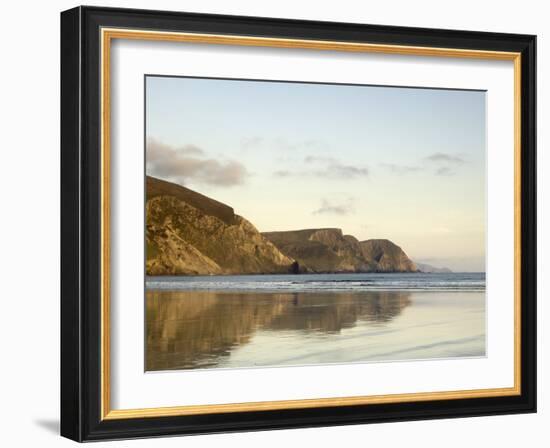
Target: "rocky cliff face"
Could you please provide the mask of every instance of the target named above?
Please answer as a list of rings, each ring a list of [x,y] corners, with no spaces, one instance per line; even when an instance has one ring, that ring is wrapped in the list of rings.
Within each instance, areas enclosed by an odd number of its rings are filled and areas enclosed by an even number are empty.
[[[374,268],[362,255],[360,244],[353,236],[343,235],[341,229],[310,229],[294,231],[274,232],[263,233],[264,236],[280,249],[283,253],[297,261],[301,272],[369,272]]]
[[[184,275],[276,273],[290,273],[294,261],[279,251],[273,244],[260,234],[250,222],[234,213],[232,208],[183,187],[148,177],[147,182],[146,227],[146,241],[147,245],[146,268],[147,275]]]
[[[414,262],[410,259],[401,248],[392,242],[386,239],[372,239],[360,242],[363,255],[366,259],[374,261],[377,265],[377,272],[416,272],[418,269]]]
[[[343,235],[341,229],[330,228],[328,229],[309,229],[296,231],[274,232],[263,233],[263,235],[271,241],[285,254],[297,261],[302,272],[417,272],[416,266],[398,246],[388,240],[369,240],[361,242],[351,235]]]
[[[341,229],[333,228],[261,233],[246,219],[234,213],[233,208],[181,186],[147,176],[146,229],[146,275],[180,275],[302,273],[317,272],[417,272],[417,267],[400,248],[388,240],[369,240],[361,242],[351,235],[344,235]]]

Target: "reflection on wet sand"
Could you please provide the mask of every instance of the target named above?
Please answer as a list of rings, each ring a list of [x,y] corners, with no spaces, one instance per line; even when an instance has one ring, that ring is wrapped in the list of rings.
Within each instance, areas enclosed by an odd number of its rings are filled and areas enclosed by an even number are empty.
[[[239,293],[201,291],[149,291],[146,295],[146,371],[215,367],[234,350],[247,344],[257,331],[294,332],[298,338],[302,335],[338,335],[341,330],[354,327],[358,321],[369,322],[374,325],[389,322],[410,304],[410,293],[398,291],[268,293],[245,292]]]

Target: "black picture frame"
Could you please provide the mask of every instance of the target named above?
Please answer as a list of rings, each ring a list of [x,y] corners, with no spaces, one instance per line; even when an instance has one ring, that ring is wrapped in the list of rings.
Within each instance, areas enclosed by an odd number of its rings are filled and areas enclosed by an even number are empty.
[[[536,61],[536,36],[526,35],[401,27],[158,11],[88,7],[77,7],[61,14],[61,435],[79,441],[291,428],[536,412]],[[100,31],[101,27],[191,32],[215,34],[401,45],[410,46],[515,52],[521,53],[521,275],[521,394],[512,396],[327,407],[107,420],[101,418],[101,263],[100,240],[101,225],[100,78]]]

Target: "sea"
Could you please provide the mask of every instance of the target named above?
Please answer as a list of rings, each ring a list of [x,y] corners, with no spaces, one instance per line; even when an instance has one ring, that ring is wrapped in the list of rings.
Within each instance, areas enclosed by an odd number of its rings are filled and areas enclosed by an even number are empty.
[[[349,363],[380,362],[481,357],[486,356],[486,324],[485,273],[363,273],[359,274],[248,275],[220,276],[167,276],[146,278],[146,371],[183,369],[247,368]]]

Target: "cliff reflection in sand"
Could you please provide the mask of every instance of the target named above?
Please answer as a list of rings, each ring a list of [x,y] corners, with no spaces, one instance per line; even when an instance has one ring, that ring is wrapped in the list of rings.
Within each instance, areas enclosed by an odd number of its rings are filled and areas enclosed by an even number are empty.
[[[221,367],[233,351],[250,343],[255,335],[277,335],[270,339],[272,346],[264,346],[263,351],[277,350],[277,341],[292,340],[300,347],[300,341],[305,343],[313,339],[322,340],[328,338],[337,340],[344,329],[353,328],[359,321],[376,326],[389,322],[410,304],[410,293],[401,291],[339,292],[303,292],[295,293],[187,291],[169,291],[147,290],[146,303],[147,329],[146,334],[146,371]],[[259,365],[252,361],[248,366]]]

